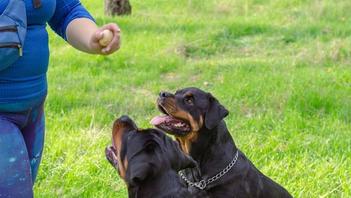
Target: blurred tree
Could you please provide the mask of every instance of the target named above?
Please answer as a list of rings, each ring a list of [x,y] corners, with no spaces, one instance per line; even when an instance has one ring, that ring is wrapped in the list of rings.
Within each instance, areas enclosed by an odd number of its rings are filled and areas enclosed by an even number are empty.
[[[105,0],[105,14],[109,16],[122,15],[127,15],[131,14],[132,8],[130,3],[129,0]]]

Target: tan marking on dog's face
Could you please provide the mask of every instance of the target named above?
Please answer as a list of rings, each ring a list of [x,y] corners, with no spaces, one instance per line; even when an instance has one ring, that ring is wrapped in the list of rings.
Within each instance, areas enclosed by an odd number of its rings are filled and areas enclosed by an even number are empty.
[[[190,113],[179,108],[177,106],[174,98],[167,98],[162,106],[167,113],[173,117],[187,121],[190,125],[192,130],[190,133],[185,136],[180,137],[176,136],[176,138],[178,141],[181,147],[182,151],[186,153],[187,154],[189,154],[191,149],[191,144],[197,140],[198,136],[198,132],[203,125],[203,116],[200,116],[200,118],[198,122],[196,121]]]
[[[124,170],[127,170],[128,168],[128,162],[127,157],[126,155],[123,161],[123,166]],[[124,174],[125,176],[125,173]]]
[[[189,134],[184,137],[176,137],[176,138],[180,144],[181,148],[183,152],[189,155],[191,150],[191,144],[197,140],[198,136],[198,129],[197,131],[193,131],[189,133]],[[203,121],[202,117],[200,117],[200,122],[202,126]]]
[[[175,103],[175,99],[173,97],[169,97],[165,99],[164,100],[162,103],[162,107],[163,107],[165,111],[167,111],[168,114],[172,115],[173,113],[178,111],[176,106]]]
[[[197,132],[198,132],[203,125],[203,119],[201,115],[199,122],[195,121],[195,120],[192,115],[188,112],[184,110],[183,110],[177,106],[174,98],[167,98],[162,106],[167,113],[172,116],[176,118],[181,119],[186,121],[190,124],[192,131]]]

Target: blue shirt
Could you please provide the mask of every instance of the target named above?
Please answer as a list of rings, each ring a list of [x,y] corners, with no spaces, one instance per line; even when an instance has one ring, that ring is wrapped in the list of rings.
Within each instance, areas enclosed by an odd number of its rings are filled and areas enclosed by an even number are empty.
[[[53,30],[66,40],[65,32],[68,25],[71,21],[77,18],[87,18],[94,20],[78,0],[41,0],[42,4],[40,8],[36,9],[33,7],[32,0],[24,0],[26,4],[27,18],[28,27],[24,45],[23,48],[23,56],[18,59],[14,64],[0,71],[0,112],[15,112],[24,111],[43,102],[47,92],[47,79],[46,75],[48,67],[49,58],[48,35],[46,28],[47,22]],[[0,14],[2,13],[10,0],[0,0]]]

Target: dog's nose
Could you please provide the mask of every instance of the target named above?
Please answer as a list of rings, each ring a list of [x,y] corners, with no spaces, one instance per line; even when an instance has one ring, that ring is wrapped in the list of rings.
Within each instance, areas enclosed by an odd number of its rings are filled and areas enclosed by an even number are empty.
[[[159,95],[161,98],[165,98],[171,96],[171,94],[167,92],[160,92]]]

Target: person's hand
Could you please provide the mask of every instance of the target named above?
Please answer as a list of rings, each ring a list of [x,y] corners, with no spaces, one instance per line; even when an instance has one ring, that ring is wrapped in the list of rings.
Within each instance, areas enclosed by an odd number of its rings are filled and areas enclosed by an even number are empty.
[[[119,49],[121,44],[121,31],[119,27],[115,24],[114,23],[110,23],[101,27],[95,32],[91,41],[91,49],[95,49],[99,52],[98,53],[106,55],[111,54]],[[103,33],[104,31],[108,30],[112,32],[112,39],[108,38],[104,38],[104,36],[108,36],[108,35]],[[100,41],[110,41],[109,43],[105,43]]]

